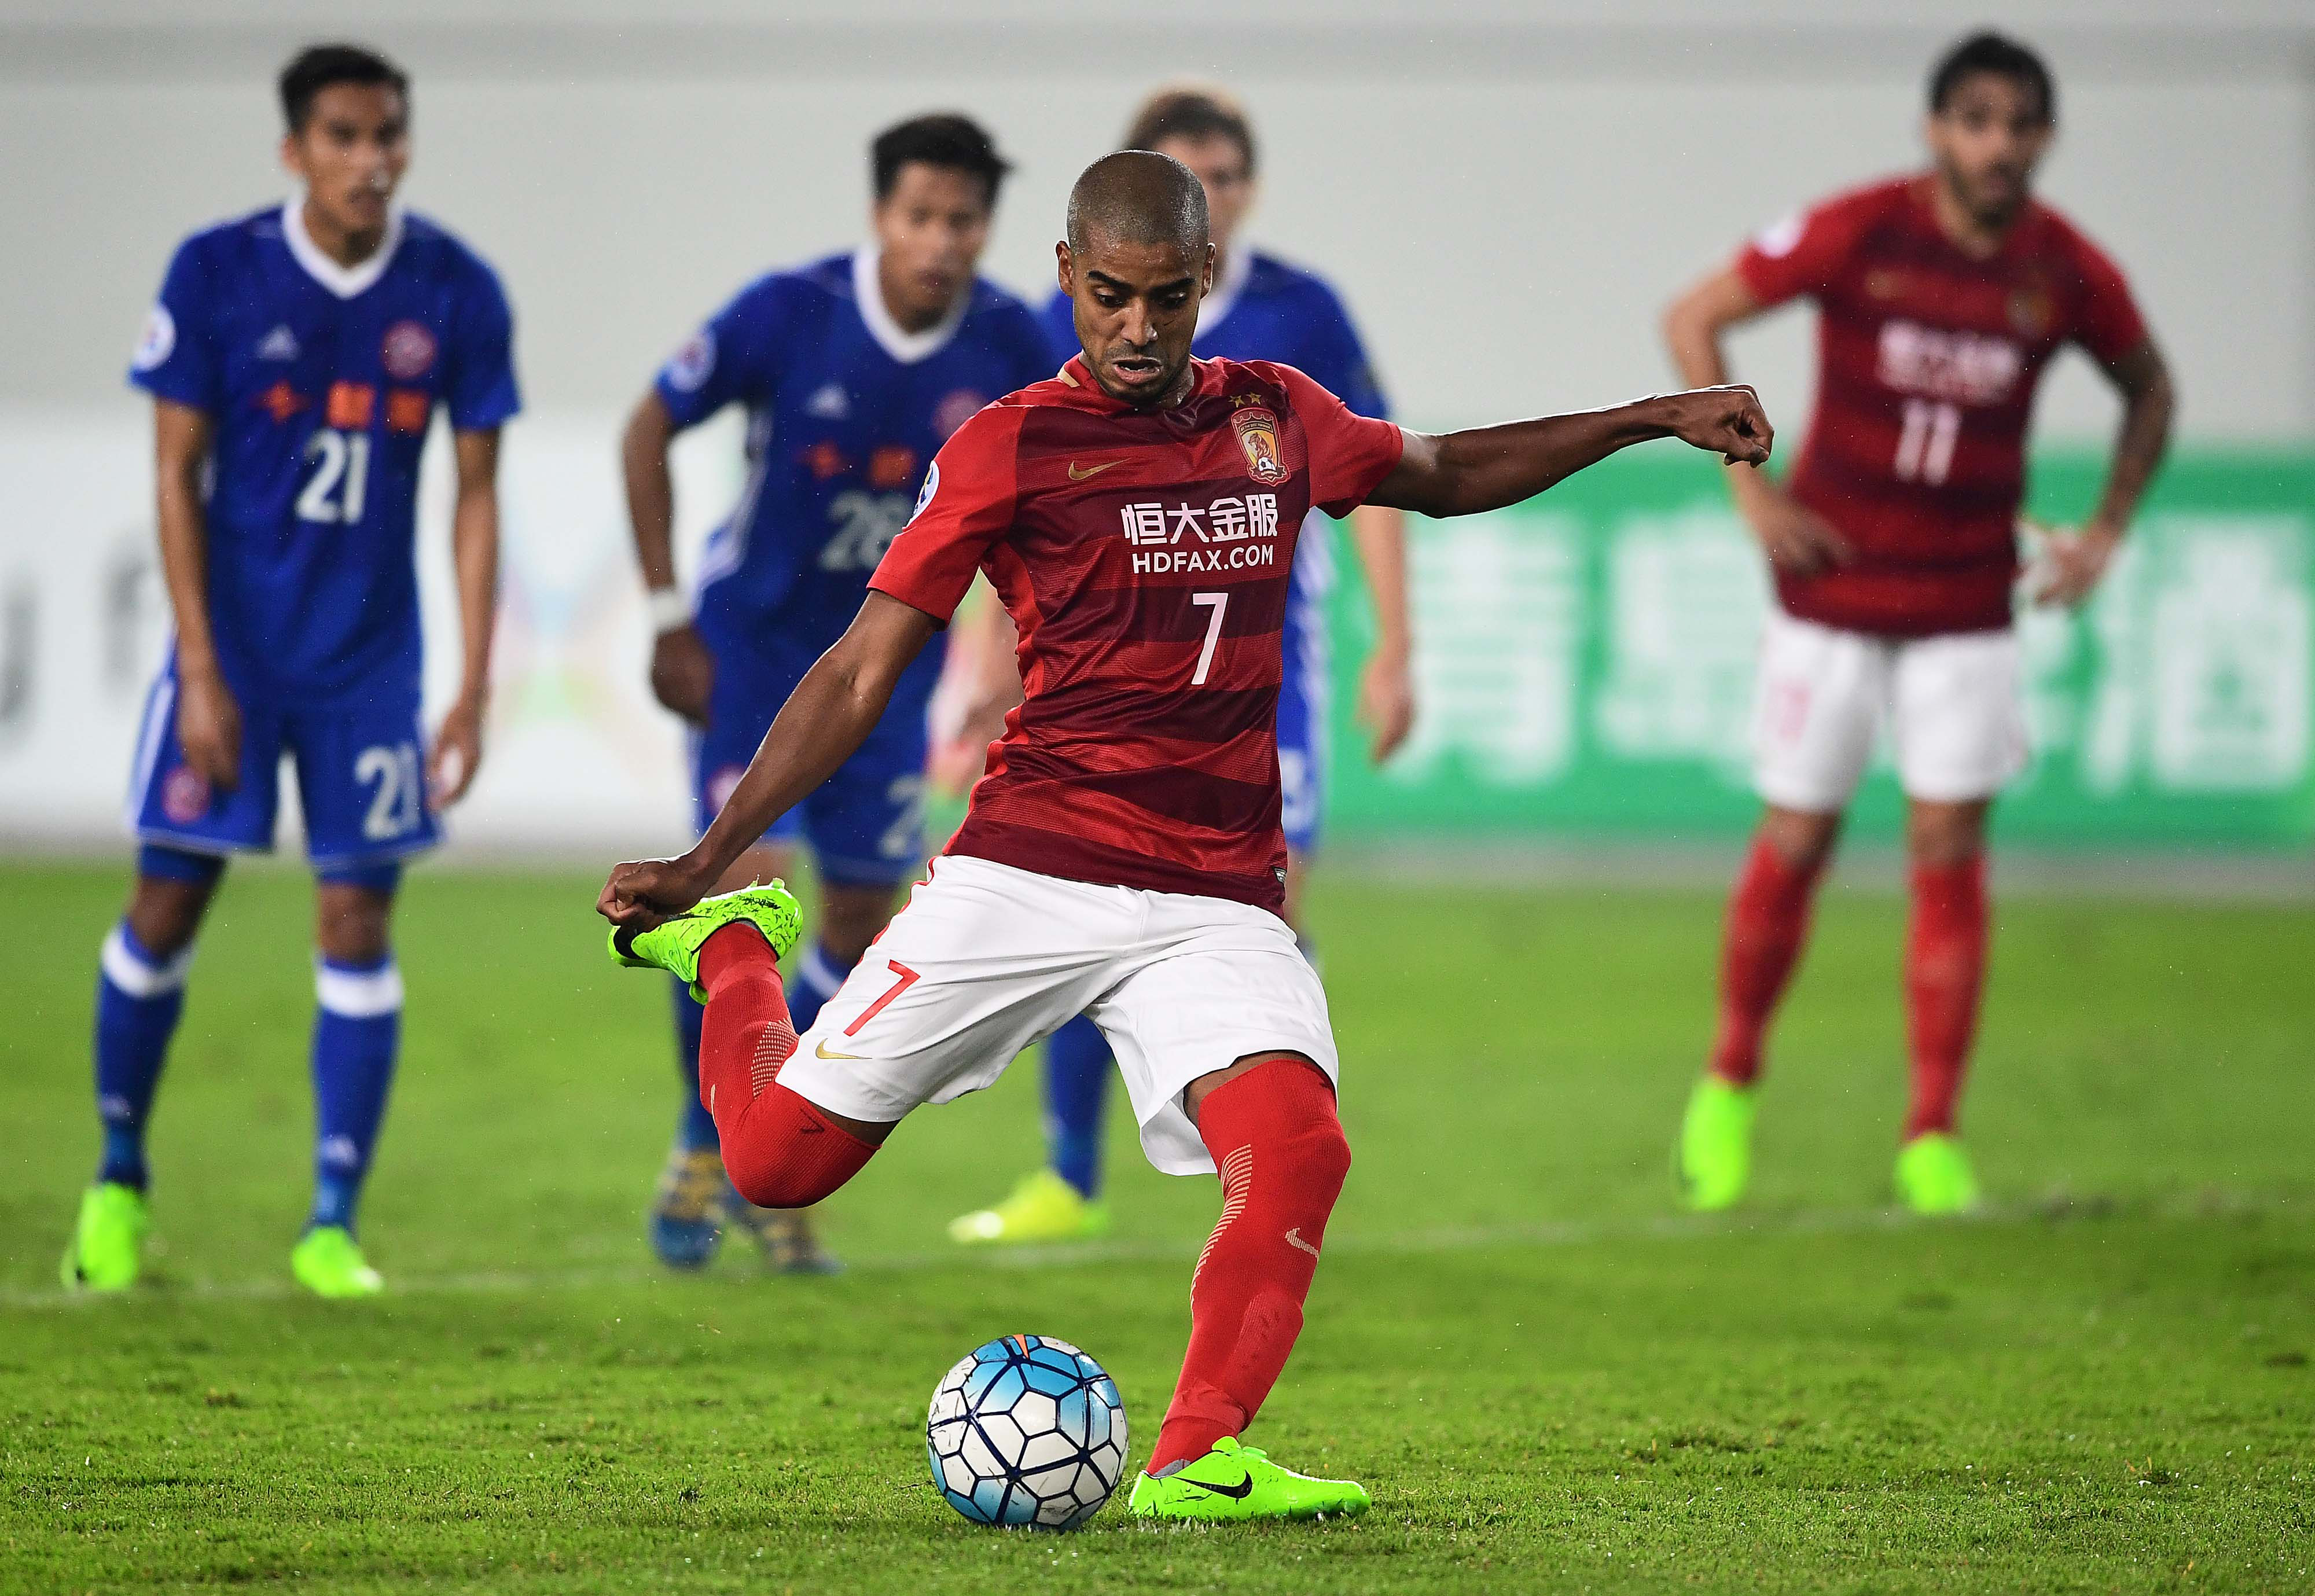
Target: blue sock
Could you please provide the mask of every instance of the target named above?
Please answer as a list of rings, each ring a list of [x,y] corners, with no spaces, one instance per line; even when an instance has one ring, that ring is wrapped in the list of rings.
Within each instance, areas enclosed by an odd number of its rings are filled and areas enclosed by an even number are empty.
[[[797,956],[786,992],[794,1030],[802,1036],[817,1019],[825,1003],[833,998],[854,964],[838,959],[816,939]]]
[[[397,1058],[403,989],[399,971],[390,953],[371,965],[352,965],[324,958],[316,966],[318,1006],[312,1040],[312,1074],[316,1103],[316,1189],[308,1228],[328,1226],[354,1227],[356,1210],[378,1134]]]
[[[171,1039],[181,1016],[191,947],[164,962],[145,948],[124,920],[108,935],[101,953],[93,1038],[94,1086],[104,1137],[98,1181],[123,1184],[142,1191],[149,1182],[144,1146],[146,1126]]]
[[[672,1013],[676,1030],[679,1075],[685,1086],[684,1104],[679,1119],[678,1144],[685,1152],[720,1150],[720,1138],[713,1118],[701,1102],[698,1080],[699,1056],[705,1014],[704,1006],[692,998],[687,982],[670,977]]]
[[[1100,1186],[1104,1111],[1112,1067],[1110,1050],[1097,1025],[1081,1015],[1055,1032],[1048,1041],[1043,1080],[1049,1162],[1052,1170],[1087,1198],[1096,1196]]]

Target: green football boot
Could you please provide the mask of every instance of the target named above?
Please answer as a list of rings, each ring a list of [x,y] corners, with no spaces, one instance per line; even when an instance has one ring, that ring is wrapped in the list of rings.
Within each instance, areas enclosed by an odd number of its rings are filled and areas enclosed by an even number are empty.
[[[371,1267],[350,1232],[342,1227],[328,1226],[313,1228],[301,1237],[291,1254],[292,1271],[297,1281],[318,1296],[331,1300],[375,1297],[386,1289],[382,1276]]]
[[[63,1258],[60,1279],[67,1290],[121,1291],[133,1284],[140,1272],[142,1246],[150,1225],[145,1194],[121,1183],[102,1183],[84,1192],[74,1232]]]
[[[963,1215],[949,1222],[950,1239],[962,1245],[1024,1245],[1093,1239],[1107,1233],[1111,1218],[1106,1205],[1086,1198],[1069,1183],[1047,1167],[1024,1177],[1007,1198],[992,1208]]]
[[[1894,1184],[1900,1198],[1913,1213],[1932,1218],[1967,1214],[1981,1206],[1981,1192],[1969,1158],[1957,1139],[1947,1132],[1928,1132],[1909,1139],[1901,1149],[1894,1167]]]
[[[1153,1477],[1145,1472],[1135,1479],[1128,1503],[1129,1512],[1139,1518],[1214,1522],[1260,1520],[1301,1520],[1362,1514],[1371,1503],[1366,1489],[1353,1481],[1320,1479],[1296,1474],[1271,1461],[1263,1450],[1242,1446],[1235,1438],[1224,1438],[1208,1453]]]
[[[1684,1114],[1678,1152],[1678,1171],[1687,1207],[1698,1211],[1719,1211],[1732,1207],[1742,1198],[1749,1181],[1752,1137],[1756,1104],[1753,1092],[1707,1074],[1693,1088]]]
[[[754,924],[766,938],[776,959],[785,956],[801,937],[801,909],[781,880],[775,880],[703,900],[688,910],[641,933],[614,927],[609,935],[609,950],[614,962],[630,968],[659,968],[688,983],[694,998],[705,1004],[708,996],[698,982],[697,964],[700,948],[714,932],[739,920]]]

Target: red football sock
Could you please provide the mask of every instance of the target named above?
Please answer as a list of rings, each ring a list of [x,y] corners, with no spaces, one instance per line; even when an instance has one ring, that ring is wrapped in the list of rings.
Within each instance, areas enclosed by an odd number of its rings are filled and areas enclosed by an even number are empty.
[[[1148,1467],[1150,1473],[1205,1454],[1220,1438],[1240,1434],[1263,1404],[1295,1343],[1329,1215],[1351,1164],[1330,1082],[1315,1067],[1297,1059],[1270,1060],[1209,1094],[1200,1106],[1198,1129],[1220,1171],[1224,1198],[1221,1216],[1197,1265],[1191,1290],[1192,1328],[1182,1372]]]
[[[802,1208],[817,1202],[845,1184],[868,1160],[876,1148],[846,1132],[800,1095],[777,1084],[777,1075],[799,1045],[771,947],[754,926],[742,923],[720,928],[700,949],[700,984],[708,991],[700,1048],[700,1098],[716,1123],[726,1173],[741,1196],[760,1208]]]
[[[1985,863],[1982,854],[1955,864],[1914,866],[1911,873],[1911,909],[1905,960],[1913,1099],[1904,1131],[1907,1139],[1931,1131],[1951,1132],[1978,1014],[1989,938]]]
[[[1760,1073],[1763,1036],[1805,944],[1820,866],[1800,867],[1787,862],[1764,838],[1755,838],[1732,894],[1725,922],[1722,963],[1719,1021],[1709,1064],[1711,1073],[1734,1085],[1749,1086]]]

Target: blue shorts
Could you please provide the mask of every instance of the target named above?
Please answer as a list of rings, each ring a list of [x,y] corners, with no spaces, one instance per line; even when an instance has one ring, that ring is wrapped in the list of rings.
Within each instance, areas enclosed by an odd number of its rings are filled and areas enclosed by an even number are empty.
[[[821,880],[841,886],[898,886],[916,873],[926,856],[923,815],[928,743],[927,714],[931,687],[938,678],[941,650],[930,649],[906,671],[883,718],[865,743],[800,804],[776,821],[763,835],[767,844],[808,843]],[[717,666],[706,723],[691,740],[696,828],[704,832],[752,758],[776,715],[816,657],[784,660],[709,638]]]
[[[1278,753],[1282,791],[1282,825],[1289,847],[1299,856],[1309,856],[1317,847],[1324,815],[1332,700],[1329,640],[1322,598],[1308,591],[1315,584],[1298,581],[1291,590],[1282,634],[1283,669],[1277,714]],[[1323,523],[1304,528],[1306,541],[1323,530]]]
[[[384,864],[433,847],[440,838],[439,821],[426,794],[419,688],[414,679],[322,705],[288,705],[235,687],[243,730],[238,779],[232,790],[220,792],[186,765],[175,728],[178,684],[173,655],[148,694],[128,801],[128,822],[143,841],[185,852],[211,855],[272,849],[279,810],[280,767],[285,757],[294,762],[310,861],[318,873],[341,873]]]

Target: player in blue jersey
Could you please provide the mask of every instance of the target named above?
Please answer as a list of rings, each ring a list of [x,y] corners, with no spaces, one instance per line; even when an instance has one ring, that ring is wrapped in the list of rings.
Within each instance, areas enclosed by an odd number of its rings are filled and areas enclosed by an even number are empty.
[[[1155,93],[1137,112],[1121,148],[1152,150],[1178,159],[1200,177],[1206,191],[1216,262],[1214,286],[1202,306],[1193,348],[1197,358],[1275,360],[1299,368],[1359,414],[1387,419],[1388,408],[1358,333],[1336,293],[1319,277],[1245,245],[1237,234],[1255,197],[1256,145],[1249,120],[1235,99],[1211,87],[1175,86]],[[949,1233],[961,1242],[1038,1242],[1098,1235],[1107,1223],[1098,1198],[1104,1109],[1113,1063],[1094,1024],[1079,1017],[1050,1039],[1044,1076],[1048,1166],[1024,1180],[1003,1202],[954,1220]],[[1283,828],[1292,859],[1286,917],[1298,925],[1300,873],[1317,845],[1324,809],[1332,678],[1325,607],[1334,582],[1332,536],[1322,523],[1299,541],[1290,589],[1277,731]],[[1398,510],[1369,505],[1355,511],[1351,529],[1373,600],[1378,636],[1362,677],[1359,714],[1371,735],[1371,757],[1380,762],[1404,740],[1414,718],[1403,518]],[[983,744],[998,731],[989,714],[1019,696],[1008,636],[976,634],[970,646],[989,667],[964,740],[976,775]],[[1044,315],[1054,350],[1074,354],[1078,347],[1069,297],[1056,293]],[[1001,633],[1005,619],[993,605],[984,611]]]
[[[1057,365],[1032,310],[975,274],[1007,165],[983,129],[959,114],[930,114],[895,125],[872,142],[873,244],[752,281],[677,350],[634,411],[622,453],[632,527],[657,634],[650,677],[659,701],[690,723],[697,826],[711,821],[802,675],[852,622],[885,548],[907,520],[934,452],[986,403],[1050,376]],[[784,819],[733,868],[731,887],[787,872],[799,841],[811,847],[819,882],[818,935],[800,954],[788,990],[796,1025],[806,1028],[891,915],[898,891],[921,862],[927,704],[942,666],[934,648],[904,677],[877,732],[807,802]],[[731,1189],[696,1082],[702,1009],[679,981],[671,989],[686,1105],[650,1217],[652,1247],[669,1264],[696,1268],[709,1259],[726,1222],[749,1228],[776,1268],[829,1267],[802,1217],[751,1208]],[[674,510],[667,453],[674,435],[735,403],[747,410],[748,474],[737,506],[710,539],[690,597],[679,590],[670,543]]]
[[[136,1280],[147,1219],[145,1128],[182,1001],[196,935],[231,854],[272,847],[282,760],[294,763],[316,887],[317,995],[311,1057],[317,1110],[316,1195],[291,1262],[297,1281],[322,1296],[371,1296],[382,1284],[354,1240],[355,1212],[395,1067],[403,989],[388,935],[402,862],[438,840],[437,811],[464,793],[480,757],[497,567],[496,462],[500,427],[518,411],[509,306],[492,269],[443,229],[392,204],[410,153],[408,80],[383,58],[348,45],[306,49],[280,75],[284,164],[304,186],[297,198],[193,235],[176,252],[132,360],[131,380],[155,401],[159,546],[176,633],[148,702],[136,758],[129,817],[142,842],[129,909],[102,947],[94,1033],[95,1080],[104,1151],[63,1263],[67,1284],[117,1290]],[[420,455],[437,409],[448,412],[456,453],[455,561],[465,637],[463,686],[430,745],[420,723],[421,631],[413,551]]]

